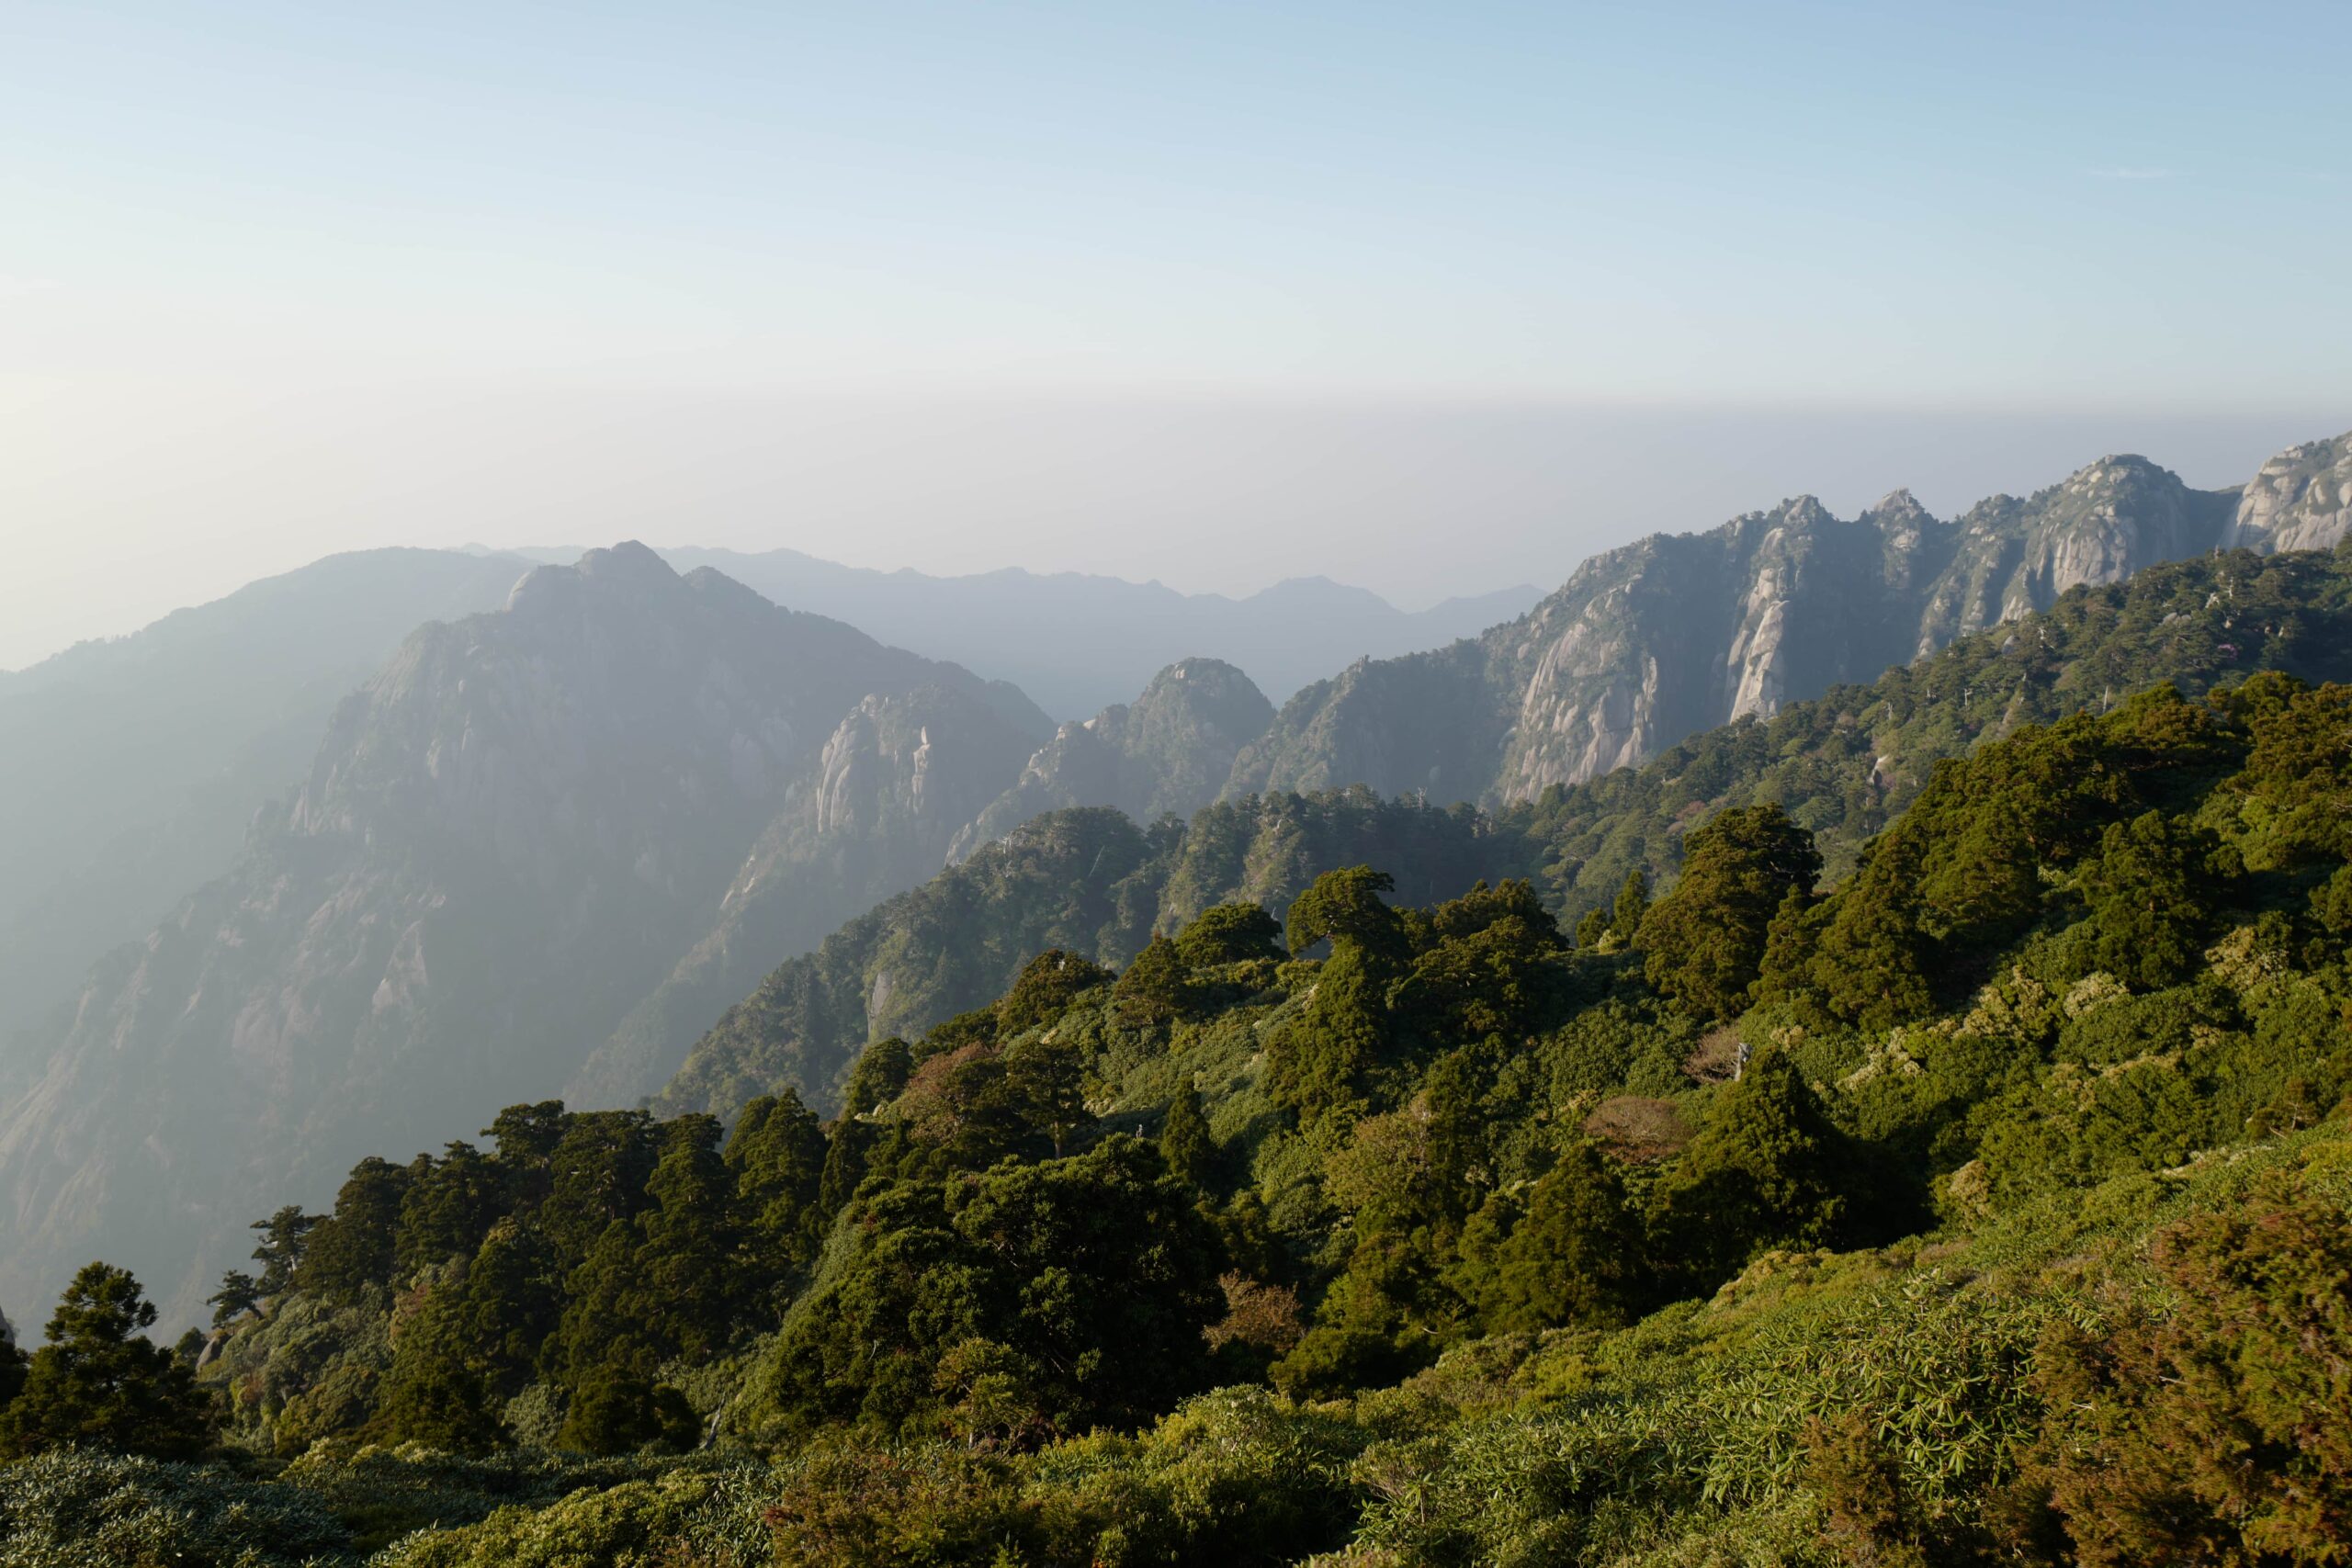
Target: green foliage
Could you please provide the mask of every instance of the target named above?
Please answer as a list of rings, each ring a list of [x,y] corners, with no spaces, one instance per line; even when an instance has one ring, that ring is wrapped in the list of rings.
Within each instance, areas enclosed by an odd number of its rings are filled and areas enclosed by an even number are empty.
[[[356,1301],[368,1285],[385,1286],[391,1282],[395,1264],[397,1234],[402,1206],[412,1185],[411,1172],[374,1156],[362,1160],[340,1189],[333,1213],[311,1227],[292,1280],[296,1288],[338,1303]]]
[[[1157,1141],[1162,1159],[1175,1177],[1196,1187],[1211,1187],[1217,1153],[1208,1122],[1203,1114],[1197,1092],[1189,1083],[1182,1086],[1170,1104]]]
[[[2032,1557],[2092,1564],[2322,1562],[2341,1559],[2352,1514],[2352,1217],[2341,1204],[2274,1179],[2246,1207],[2197,1215],[2158,1233],[2154,1261],[2175,1294],[2173,1310],[2159,1314],[2133,1304],[2096,1327],[2059,1322],[2041,1348],[2033,1380],[2050,1418],[2025,1453],[2018,1486],[2006,1501],[2009,1531]],[[2037,1551],[2064,1540],[2064,1551]]]
[[[854,1418],[886,1431],[919,1431],[956,1404],[987,1401],[998,1412],[990,1426],[1004,1436],[1133,1421],[1186,1391],[1206,1370],[1201,1330],[1216,1314],[1220,1259],[1215,1235],[1150,1145],[1114,1136],[1083,1155],[1031,1165],[1010,1164],[944,1183],[905,1182],[860,1197],[836,1230],[814,1282],[792,1312],[762,1372],[765,1422],[786,1428]]]
[[[1558,1163],[1529,1190],[1522,1201],[1498,1191],[1479,1213],[1476,1235],[1465,1241],[1460,1289],[1477,1304],[1482,1323],[1492,1332],[1534,1332],[1556,1327],[1617,1327],[1648,1292],[1642,1268],[1647,1247],[1639,1217],[1629,1202],[1621,1179],[1597,1149],[1580,1140],[1565,1149]]]
[[[1506,876],[1431,904],[1348,862],[1295,881],[1287,960],[1265,911],[1219,904],[1109,982],[1110,948],[1045,942],[989,956],[1009,995],[977,995],[910,1046],[887,1036],[846,1066],[851,1113],[822,1124],[794,1093],[754,1100],[722,1150],[711,1119],[518,1106],[500,1118],[497,1153],[406,1166],[388,1280],[288,1290],[232,1319],[204,1374],[232,1396],[235,1440],[292,1466],[352,1521],[385,1489],[365,1535],[444,1519],[387,1562],[1154,1562],[1335,1557],[1362,1563],[2318,1562],[2341,1536],[2345,1257],[2352,970],[2346,967],[2342,697],[2269,677],[2202,700],[2162,691],[2048,726],[2014,725],[1951,758],[1835,886],[1816,891],[1808,840],[1819,797],[1690,810],[1685,876],[1638,918],[1634,953],[1611,930],[1571,950],[1533,884]],[[464,1448],[559,1441],[629,1459],[557,1461],[529,1450],[361,1461],[340,1433]],[[710,1418],[774,1462],[650,1453],[695,1444]],[[1184,855],[1257,854],[1258,829],[1228,815]],[[431,1465],[454,1466],[446,1514],[421,1515]],[[451,1223],[428,1222],[417,1195],[444,1182]]]
[[[1174,940],[1179,956],[1193,970],[1212,969],[1232,964],[1279,960],[1284,956],[1281,944],[1281,929],[1264,908],[1253,902],[1218,904],[1204,910],[1180,931]]]
[[[562,1448],[593,1455],[612,1456],[654,1448],[670,1452],[686,1452],[697,1445],[701,1433],[699,1421],[678,1390],[667,1384],[653,1384],[629,1371],[607,1366],[592,1372],[574,1392],[557,1444]]]
[[[1809,896],[1823,863],[1810,835],[1776,804],[1723,811],[1687,836],[1681,874],[1667,896],[1646,909],[1633,939],[1645,956],[1645,973],[1653,987],[1702,1014],[1729,1019],[1744,1010],[1762,968],[1770,926],[1790,892]]]
[[[87,1446],[160,1458],[189,1458],[209,1446],[217,1418],[211,1402],[194,1383],[187,1365],[143,1336],[157,1315],[129,1272],[94,1262],[79,1271],[46,1325],[45,1344],[32,1353],[16,1396],[0,1408],[0,1454],[19,1457],[67,1446]]]
[[[311,1232],[321,1223],[321,1217],[305,1214],[297,1205],[281,1206],[268,1220],[256,1222],[250,1227],[263,1238],[251,1256],[265,1266],[255,1286],[262,1298],[273,1298],[294,1287]]]
[[[1854,1196],[1862,1170],[1846,1134],[1836,1126],[1786,1051],[1760,1053],[1715,1104],[1699,1134],[1656,1190],[1657,1225],[1696,1284],[1706,1289],[1737,1270],[1766,1247],[1835,1247],[1854,1233]]]
[[[745,1107],[726,1145],[725,1160],[733,1182],[736,1215],[745,1239],[748,1277],[774,1291],[808,1268],[821,1241],[821,1221],[816,1210],[827,1154],[827,1142],[820,1123],[788,1086],[780,1095],[761,1097]]]
[[[1126,1017],[1138,1023],[1164,1023],[1189,1010],[1195,1001],[1197,987],[1189,965],[1173,942],[1158,932],[1118,979],[1114,988]]]

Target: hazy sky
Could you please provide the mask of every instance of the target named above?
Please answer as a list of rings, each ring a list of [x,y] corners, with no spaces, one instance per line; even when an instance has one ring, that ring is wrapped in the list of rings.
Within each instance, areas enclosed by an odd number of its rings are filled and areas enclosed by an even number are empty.
[[[949,5],[0,3],[0,668],[356,544],[609,540],[793,547],[858,564],[1094,570],[1231,592],[1317,570],[1412,603],[1520,580],[1552,582],[1591,548],[1812,491],[1846,511],[1904,481],[1938,509],[2049,480],[2106,449],[2140,449],[2203,483],[2234,482],[2274,446],[2352,426],[2352,5]]]

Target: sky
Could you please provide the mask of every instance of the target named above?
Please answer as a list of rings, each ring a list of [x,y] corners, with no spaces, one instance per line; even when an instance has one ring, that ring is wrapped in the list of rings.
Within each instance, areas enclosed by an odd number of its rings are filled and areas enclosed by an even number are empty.
[[[0,3],[0,669],[335,550],[383,544],[647,541],[797,549],[865,566],[1092,570],[1228,592],[1317,571],[1408,604],[1564,574],[1593,549],[1811,492],[1847,512],[1903,483],[1938,511],[2049,482],[2107,450],[2139,450],[2202,484],[2236,483],[2272,449],[2351,427],[2352,6],[1922,5],[856,4]]]

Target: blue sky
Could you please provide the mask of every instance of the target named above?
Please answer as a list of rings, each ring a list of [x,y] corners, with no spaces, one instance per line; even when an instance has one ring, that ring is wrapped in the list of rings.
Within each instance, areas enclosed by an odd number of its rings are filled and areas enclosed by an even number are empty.
[[[0,468],[0,528],[22,535],[51,628],[0,645],[0,666],[71,629],[119,630],[134,606],[83,605],[87,585],[159,572],[157,593],[360,542],[578,536],[627,522],[563,497],[653,428],[725,401],[740,432],[832,398],[871,424],[883,466],[921,459],[940,405],[1038,407],[1033,459],[982,475],[989,529],[746,449],[642,445],[648,536],[795,547],[876,564],[1080,566],[1204,587],[1247,587],[1306,565],[1400,594],[1455,570],[1384,556],[1351,571],[1344,528],[1210,568],[1170,547],[1104,547],[1118,492],[1086,491],[1093,526],[1023,531],[1022,513],[1061,514],[1052,428],[1071,406],[1315,410],[1372,405],[1625,411],[1820,410],[1821,436],[1790,438],[1834,490],[1852,465],[1850,416],[1894,410],[2100,430],[2211,414],[2240,450],[2351,425],[2352,6],[2237,5],[1157,6],[0,5],[0,411],[28,455]],[[1651,520],[1625,510],[1482,535],[1447,590],[1536,577]],[[730,500],[699,516],[659,506],[663,477],[719,463]]]

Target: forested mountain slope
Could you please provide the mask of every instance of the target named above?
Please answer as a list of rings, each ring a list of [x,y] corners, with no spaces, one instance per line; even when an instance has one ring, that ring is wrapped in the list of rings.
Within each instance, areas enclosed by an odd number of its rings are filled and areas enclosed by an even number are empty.
[[[501,612],[418,630],[373,680],[339,707],[297,794],[260,819],[231,872],[190,897],[152,935],[101,962],[72,1008],[20,1051],[0,1128],[0,1288],[17,1295],[50,1286],[96,1250],[136,1263],[186,1316],[227,1258],[254,1193],[318,1188],[375,1139],[433,1142],[468,1131],[480,1099],[553,1093],[703,934],[763,829],[815,798],[832,801],[798,886],[814,932],[829,929],[884,891],[854,858],[864,826],[854,780],[826,773],[827,743],[872,697],[952,708],[1003,771],[965,795],[976,810],[1050,727],[1018,693],[880,644],[841,624],[781,610],[712,571],[681,579],[642,547],[625,546],[530,573]],[[935,834],[933,865],[961,814]]]
[[[1952,521],[1939,521],[1900,491],[1850,522],[1834,517],[1809,496],[1741,517],[1707,535],[1657,536],[1592,558],[1527,615],[1442,650],[1361,663],[1290,698],[1267,736],[1242,753],[1227,788],[1231,794],[1364,784],[1380,791],[1504,804],[1643,761],[1687,736],[1743,716],[1770,717],[1789,702],[1904,664],[1963,635],[2049,606],[2073,586],[2114,583],[2154,563],[2194,557],[2227,543],[2260,549],[2333,547],[2346,533],[2344,437],[2282,453],[2245,491],[2197,491],[2140,457],[2108,457],[2025,500],[1996,495]]]
[[[1570,922],[1612,903],[1631,872],[1661,887],[1676,874],[1687,829],[1724,807],[1780,803],[1816,838],[1831,875],[1844,875],[1864,843],[1912,801],[1940,761],[2027,724],[2109,708],[2145,687],[2168,681],[2192,694],[2267,669],[2314,681],[2352,680],[2352,558],[2310,551],[2267,558],[2243,550],[2152,568],[2120,584],[2075,589],[2047,611],[1972,636],[1867,686],[1847,687],[1690,739],[1651,761],[1495,813],[1393,803],[1374,808],[1368,792],[1250,796],[1204,811],[1156,859],[1134,825],[1096,815],[1049,819],[843,929],[810,956],[783,965],[700,1043],[656,1107],[728,1113],[752,1095],[789,1085],[822,1107],[857,1044],[937,1023],[1007,984],[1029,953],[1057,945],[1114,966],[1132,958],[1150,933],[1230,897],[1279,898],[1322,872],[1358,863],[1393,865],[1412,888],[1432,890],[1510,875],[1529,876],[1547,908]]]
[[[331,713],[420,624],[494,609],[530,564],[516,558],[418,549],[387,549],[335,556],[173,615],[125,637],[85,643],[25,670],[0,673],[0,1055],[19,1027],[71,995],[78,977],[105,952],[149,928],[190,888],[227,869],[256,809],[301,777]]]
[[[1575,940],[1515,881],[1416,906],[1369,864],[1317,875],[1280,910],[1235,902],[1202,909],[1115,975],[1069,951],[1041,953],[988,1005],[865,1052],[830,1122],[785,1092],[734,1118],[485,1109],[495,1148],[360,1163],[326,1215],[274,1214],[251,1274],[224,1280],[217,1332],[102,1392],[76,1372],[136,1315],[135,1284],[90,1270],[32,1360],[0,1371],[1,1486],[0,1543],[22,1554],[107,1529],[122,1561],[167,1542],[185,1561],[464,1568],[539,1562],[1117,1565],[1223,1561],[1422,1564],[2328,1564],[2352,1516],[2352,690],[2264,671],[2192,700],[2167,689],[1999,737],[1945,764],[1833,888],[1812,835],[1774,806],[1723,809],[1691,829],[1675,886]]]

